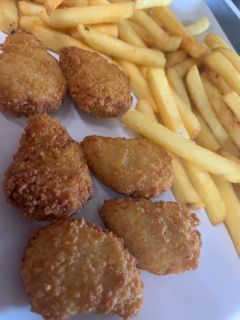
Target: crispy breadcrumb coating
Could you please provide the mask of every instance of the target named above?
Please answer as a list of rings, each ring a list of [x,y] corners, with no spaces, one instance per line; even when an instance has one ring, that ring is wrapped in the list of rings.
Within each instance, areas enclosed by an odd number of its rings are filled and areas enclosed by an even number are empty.
[[[34,233],[25,250],[21,268],[21,275],[32,306],[32,310],[41,314],[47,320],[65,320],[76,314],[93,312],[118,315],[126,319],[137,314],[142,304],[143,298],[143,284],[140,279],[140,274],[135,265],[135,259],[124,249],[122,240],[120,240],[110,232],[106,231],[92,224],[85,224],[83,219],[69,221],[59,221]]]
[[[154,202],[144,199],[135,200],[127,199],[113,199],[105,201],[99,213],[109,229],[124,239],[124,244],[129,251],[137,260],[137,264],[139,268],[147,270],[155,274],[160,275],[172,273],[178,273],[198,268],[201,242],[200,234],[196,229],[199,223],[199,219],[185,207],[179,203],[171,202]]]
[[[17,31],[7,37],[6,41],[0,48],[0,110],[5,111],[17,116],[23,115],[26,116],[57,110],[60,106],[66,92],[66,83],[57,60],[49,54],[42,44],[29,32],[23,31]]]
[[[81,143],[85,157],[86,157],[89,167],[100,180],[117,192],[138,197],[149,197],[156,196],[171,188],[173,176],[171,158],[164,149],[149,141],[143,138],[128,139],[124,138],[115,138],[96,136],[88,136]]]
[[[78,108],[87,112],[96,117],[116,117],[124,110],[128,109],[131,105],[132,100],[131,95],[131,91],[128,77],[116,64],[108,62],[104,57],[97,53],[87,51],[74,47],[65,47],[60,54],[60,65],[68,84],[68,90]]]
[[[56,119],[43,114],[34,116],[30,118],[21,139],[19,148],[13,159],[12,163],[5,174],[4,189],[7,199],[24,211],[24,214],[31,219],[44,220],[50,220],[58,218],[67,217],[78,211],[87,201],[90,195],[92,188],[92,183],[86,162],[79,144],[72,140],[65,128]]]

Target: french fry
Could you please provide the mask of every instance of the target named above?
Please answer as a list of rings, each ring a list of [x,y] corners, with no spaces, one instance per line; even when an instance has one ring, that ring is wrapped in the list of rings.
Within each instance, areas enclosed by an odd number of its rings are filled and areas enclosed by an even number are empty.
[[[112,3],[107,0],[90,0],[90,5],[94,6],[97,5],[107,5]]]
[[[191,162],[184,161],[184,165],[187,171],[191,178],[192,183],[204,202],[207,213],[210,221],[213,225],[217,225],[222,222],[223,222],[226,215],[226,208],[220,193],[210,174],[206,171],[202,169],[197,167]]]
[[[136,106],[136,110],[140,112],[150,119],[151,120],[157,122],[157,119],[153,110],[151,103],[146,99],[139,99]]]
[[[106,34],[113,37],[118,38],[118,25],[116,24],[97,24],[95,25],[91,25],[91,27],[92,29]],[[71,32],[70,33],[74,38],[81,39],[80,35],[76,28],[72,28]]]
[[[193,66],[197,64],[197,61],[194,59],[190,58],[186,60],[181,63],[178,64],[173,67],[178,73],[181,78],[185,77],[188,72],[191,68]]]
[[[210,22],[208,17],[204,17],[202,18],[196,22],[185,26],[185,27],[189,33],[190,34],[193,36],[196,36],[201,34],[207,31],[210,26]]]
[[[45,47],[57,53],[59,53],[62,48],[65,47],[74,46],[84,50],[93,51],[93,50],[88,47],[79,40],[75,39],[70,36],[58,31],[53,30],[43,26],[39,26],[35,25],[31,30],[32,32],[36,37],[38,39],[42,42]]]
[[[146,46],[151,47],[153,46],[153,42],[154,43],[152,38],[144,28],[138,24],[134,22],[130,19],[130,23],[138,35],[143,41],[146,45]]]
[[[154,112],[157,112],[158,110],[146,80],[145,79],[136,65],[133,64],[123,60],[117,60],[118,63],[126,73],[129,76],[131,87],[133,91],[137,98],[142,99],[146,99],[150,102]]]
[[[130,128],[154,142],[164,147],[169,151],[203,168],[209,172],[215,174],[222,176],[224,179],[235,183],[240,182],[240,165],[220,156],[213,152],[197,145],[191,141],[181,137],[165,127],[150,120],[136,110],[131,109],[122,117],[122,121]]]
[[[166,67],[169,68],[175,66],[175,65],[185,61],[188,57],[187,53],[186,52],[182,50],[177,50],[179,51],[171,52],[166,54]]]
[[[0,30],[5,32],[9,33],[16,30],[17,29],[18,19],[18,11],[15,0],[1,0],[0,3]]]
[[[179,36],[182,38],[182,46],[186,52],[190,54],[193,57],[197,58],[204,54],[206,51],[205,47],[200,44],[195,38],[191,36],[184,26],[182,24],[174,15],[169,8],[165,7],[160,7],[158,8],[154,8],[153,10],[154,14],[158,17],[162,24],[165,29],[169,32],[174,35]]]
[[[61,5],[61,6],[66,7],[77,7],[86,6],[90,3],[89,2],[88,0],[63,0],[62,4]],[[34,3],[41,4],[43,5],[45,0],[34,0]]]
[[[206,65],[212,69],[224,79],[232,89],[232,90],[237,92],[240,96],[240,74],[237,70],[231,63],[222,53],[218,52],[213,52],[207,56],[204,61]]]
[[[200,123],[198,119],[188,106],[185,105],[185,104],[179,97],[173,89],[172,92],[172,93],[177,107],[180,114],[182,120],[191,138],[194,139],[199,133],[201,129],[201,127]]]
[[[168,81],[170,85],[175,91],[188,108],[190,109],[192,108],[191,104],[184,82],[182,78],[179,74],[175,68],[168,68],[166,72]]]
[[[127,19],[133,15],[134,6],[133,2],[125,2],[123,3],[118,3],[106,5],[90,6],[86,6],[70,8],[64,8],[55,10],[50,17],[44,12],[40,13],[40,17],[43,19],[46,24],[53,28],[70,28],[78,25],[79,24],[87,24],[110,23],[114,23],[119,21],[123,19]]]
[[[240,121],[240,99],[239,95],[235,92],[231,92],[223,96],[223,99],[224,101],[239,121]]]
[[[165,59],[164,55],[160,52],[151,49],[138,47],[134,46],[123,41],[109,36],[105,34],[99,32],[95,30],[92,30],[83,26],[84,25],[79,25],[77,28],[82,38],[88,45],[97,50],[103,53],[111,55],[117,58],[123,59],[128,61],[134,63],[147,66],[154,66],[163,67],[165,64]]]
[[[212,33],[211,33],[207,35],[204,40],[208,47],[212,49],[213,50],[220,47],[223,48],[230,49],[229,45],[227,44],[225,40],[222,39],[219,35]]]
[[[155,7],[163,6],[167,6],[171,4],[172,0],[136,0],[135,4],[135,8],[138,9],[145,9]]]
[[[56,8],[64,1],[62,0],[45,0],[44,3],[44,5],[46,9],[48,15],[51,15]]]
[[[209,79],[217,88],[220,92],[222,94],[226,94],[231,92],[232,90],[226,82],[226,81],[221,78],[216,72],[208,68],[205,70],[207,75]]]
[[[224,48],[217,48],[216,51],[222,53],[232,64],[238,71],[239,73],[240,71],[240,58],[238,54],[231,50]]]
[[[218,187],[220,193],[225,204],[227,213],[224,221],[231,236],[234,244],[236,248],[238,254],[240,257],[240,231],[239,233],[240,227],[240,203],[238,198],[234,190],[232,185],[228,182],[219,177],[215,176],[214,178],[215,182]]]
[[[19,24],[22,29],[27,29],[31,30],[31,28],[37,25],[44,25],[43,21],[37,16],[20,16],[19,19]]]
[[[195,113],[195,114],[199,121],[201,126],[201,129],[195,140],[199,145],[210,150],[214,152],[218,152],[218,149],[219,151],[221,147],[219,143],[213,135],[212,133],[201,116],[196,112]]]
[[[133,14],[132,21],[133,21],[144,27],[151,36],[154,42],[154,44],[158,49],[163,50],[174,51],[178,49],[181,43],[181,38],[176,39],[176,38],[172,39],[169,36],[152,18],[143,11],[135,11],[134,16]]]
[[[193,66],[190,70],[188,74],[186,79],[188,88],[189,91],[195,106],[206,122],[216,138],[219,142],[223,148],[237,156],[240,154],[237,148],[229,137],[226,131],[218,119],[209,101],[202,82],[197,66]]]
[[[119,37],[120,39],[129,43],[136,46],[142,47],[146,47],[145,43],[144,42],[134,29],[131,24],[130,21],[126,20],[123,20],[118,23],[119,33]]]
[[[187,133],[183,123],[174,99],[164,71],[163,69],[155,68],[149,68],[147,75],[147,79],[153,96],[158,108],[159,113],[163,121],[167,127],[177,133],[181,136],[186,137]]]
[[[224,102],[220,93],[216,87],[209,81],[205,74],[203,74],[202,77],[202,81],[209,100],[218,118],[226,129],[229,135],[236,145],[240,148],[240,125],[237,121],[233,114],[229,109]]]
[[[220,149],[218,152],[220,155],[230,160],[239,164],[240,164],[240,159],[236,157],[230,153],[223,149]]]
[[[41,5],[30,2],[24,1],[19,1],[18,4],[19,10],[21,14],[21,15],[28,16],[28,15],[31,16],[37,15],[41,12],[45,10],[43,6]]]
[[[139,65],[139,70],[140,70],[142,74],[145,79],[147,78],[148,67],[140,66]]]

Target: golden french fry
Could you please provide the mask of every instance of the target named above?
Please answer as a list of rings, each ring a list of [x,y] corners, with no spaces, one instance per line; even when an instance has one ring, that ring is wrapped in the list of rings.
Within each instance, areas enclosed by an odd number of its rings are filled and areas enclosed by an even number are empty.
[[[233,162],[225,158],[224,158],[213,152],[197,145],[191,141],[181,137],[165,127],[150,120],[136,110],[131,109],[122,117],[122,121],[130,128],[154,142],[164,147],[171,152],[203,168],[211,173],[220,175],[227,180],[235,183],[240,182],[240,166]]]
[[[148,67],[143,66],[139,66],[139,70],[140,70],[142,74],[145,79],[147,78],[147,75]]]
[[[192,108],[190,100],[186,89],[185,84],[182,78],[179,74],[175,68],[168,68],[166,72],[168,81],[170,85],[175,91],[188,108],[190,109]]]
[[[70,36],[58,31],[53,30],[43,26],[37,26],[37,25],[32,27],[31,31],[36,37],[38,39],[42,42],[45,47],[57,53],[59,53],[62,48],[65,47],[74,46],[85,50],[94,51],[88,47],[79,40],[75,39]]]
[[[61,6],[68,7],[75,7],[86,6],[90,3],[89,2],[88,0],[63,0],[62,4],[61,5]],[[44,4],[44,1],[46,0],[34,0],[34,2],[40,4]]]
[[[119,37],[120,39],[129,43],[136,46],[142,47],[146,47],[145,43],[137,33],[130,22],[131,21],[125,20],[123,20],[118,23],[119,33]]]
[[[235,92],[233,91],[223,96],[223,99],[226,104],[230,109],[239,121],[240,121],[240,99],[239,95]]]
[[[134,63],[147,66],[154,66],[163,67],[165,64],[165,58],[162,53],[152,49],[137,47],[118,39],[116,39],[107,35],[83,26],[84,25],[79,25],[77,28],[82,38],[88,45],[101,52],[107,54],[111,55],[117,58],[123,59],[128,61]]]
[[[97,24],[95,25],[91,25],[91,27],[92,29],[106,34],[113,37],[118,38],[118,25],[116,24]],[[72,28],[70,31],[71,36],[77,39],[80,39],[81,41],[81,37],[77,29],[76,28]]]
[[[154,112],[158,111],[157,107],[153,98],[147,82],[141,73],[137,66],[129,62],[122,60],[117,60],[118,63],[126,73],[128,76],[130,80],[131,87],[133,91],[137,98],[142,99],[146,99],[150,102]]]
[[[240,74],[237,70],[231,63],[222,53],[218,52],[213,52],[207,56],[206,57],[204,61],[206,65],[212,69],[224,79],[232,89],[232,90],[237,92],[240,96]]]
[[[153,41],[152,37],[151,37],[145,29],[140,25],[136,23],[131,20],[130,19],[130,23],[138,35],[148,47],[152,47],[154,42]]]
[[[208,47],[212,49],[212,50],[220,47],[223,48],[230,49],[229,45],[227,44],[225,40],[224,40],[218,35],[213,33],[209,33],[205,38],[205,40],[204,40]]]
[[[24,1],[19,1],[18,4],[19,10],[21,14],[21,15],[28,16],[28,15],[32,16],[37,15],[41,12],[45,10],[43,6],[41,5],[30,2]]]
[[[86,6],[70,8],[65,8],[57,9],[49,16],[44,12],[40,13],[40,17],[44,20],[44,22],[53,28],[68,28],[76,26],[79,24],[87,24],[110,23],[114,23],[119,21],[123,19],[127,19],[133,15],[134,7],[133,2],[126,2],[122,3],[118,3],[106,5]]]
[[[190,34],[193,36],[196,36],[201,34],[207,31],[210,26],[210,22],[208,17],[204,17],[202,18],[196,22],[188,25],[185,25],[185,27],[189,33]]]
[[[188,72],[191,68],[192,66],[197,65],[197,61],[195,59],[191,58],[190,58],[186,60],[181,63],[175,65],[173,68],[178,72],[179,76],[183,78]]]
[[[217,48],[216,51],[222,53],[232,64],[238,71],[239,73],[240,71],[240,59],[239,55],[235,52],[231,50],[224,48]]]
[[[62,0],[45,0],[44,3],[44,5],[46,9],[48,15],[51,15],[56,8],[64,1]]]
[[[188,132],[190,137],[194,139],[199,133],[201,129],[201,127],[200,123],[198,119],[188,106],[185,105],[185,104],[176,93],[173,89],[172,92],[172,93],[177,107],[180,114],[182,120]]]
[[[157,122],[157,119],[154,112],[151,104],[149,100],[145,99],[139,99],[136,106],[136,110],[140,112],[150,119],[151,120]]]
[[[166,54],[166,67],[169,68],[175,66],[175,65],[185,61],[188,57],[187,53],[186,52],[182,50],[177,50],[179,51],[171,52]]]
[[[97,5],[107,5],[112,3],[107,0],[90,0],[90,5],[94,6]]]
[[[240,153],[238,149],[230,139],[226,131],[218,119],[215,113],[212,108],[202,82],[197,66],[193,66],[190,70],[188,74],[186,79],[188,88],[189,91],[195,106],[206,122],[210,128],[216,138],[224,149],[238,156]]]
[[[228,182],[219,177],[215,176],[214,179],[215,182],[218,187],[220,193],[225,204],[227,213],[224,222],[225,220],[225,225],[226,225],[234,243],[238,254],[240,257],[240,231],[239,233],[240,227],[240,203],[232,185]]]
[[[37,16],[20,16],[19,19],[19,24],[22,29],[27,29],[31,30],[31,28],[37,25],[44,25],[43,21]]]
[[[195,114],[199,121],[201,126],[201,129],[195,140],[199,145],[210,150],[214,152],[217,152],[221,147],[220,145],[210,130],[201,116],[196,112],[195,113]]]
[[[196,58],[199,57],[205,53],[206,51],[205,47],[200,44],[195,38],[191,36],[184,26],[182,24],[174,15],[169,8],[165,7],[161,7],[157,8],[153,9],[154,14],[158,17],[162,24],[165,29],[169,32],[174,35],[180,36],[182,39],[182,46],[186,52],[190,54],[191,56]]]
[[[230,153],[223,149],[220,149],[218,152],[219,154],[228,159],[239,164],[240,164],[240,159],[236,157]]]
[[[171,4],[172,0],[136,0],[135,4],[135,8],[138,9],[145,9],[155,7],[163,6],[167,6]]]
[[[1,0],[0,3],[0,31],[3,31],[9,33],[16,30],[17,29],[18,19],[18,11],[15,0]]]
[[[134,16],[133,14],[132,21],[133,21],[144,27],[151,36],[154,42],[154,44],[158,49],[163,50],[174,51],[178,49],[181,43],[181,38],[174,38],[172,39],[150,16],[143,11],[135,11]]]
[[[233,114],[229,109],[224,102],[220,93],[216,87],[209,81],[205,74],[203,74],[202,77],[202,81],[209,100],[218,118],[226,129],[229,135],[236,145],[240,148],[240,125],[237,121]]]
[[[222,94],[226,94],[231,92],[232,90],[223,78],[222,78],[214,71],[208,68],[205,70],[209,80],[215,85],[220,92]]]
[[[171,89],[168,83],[167,78],[163,69],[155,68],[149,68],[147,75],[147,79],[153,96],[158,108],[159,113],[163,121],[167,127],[180,135],[184,137],[188,136],[177,107],[171,91]]]

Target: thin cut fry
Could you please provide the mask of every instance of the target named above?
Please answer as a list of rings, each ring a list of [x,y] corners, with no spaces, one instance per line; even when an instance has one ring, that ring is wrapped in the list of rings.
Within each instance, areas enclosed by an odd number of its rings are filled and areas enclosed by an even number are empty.
[[[134,46],[123,41],[109,36],[105,34],[99,32],[95,30],[92,30],[83,26],[82,24],[77,27],[81,36],[88,45],[101,52],[107,54],[114,56],[114,57],[126,60],[136,64],[162,67],[165,65],[165,59],[164,55],[160,52],[151,49],[138,47]]]
[[[153,10],[154,14],[158,17],[165,29],[171,33],[171,34],[176,35],[182,37],[182,46],[186,52],[190,54],[191,56],[196,58],[199,57],[206,52],[206,51],[205,47],[200,44],[195,38],[190,35],[186,29],[182,24],[174,15],[169,8],[165,7],[160,7],[158,8],[154,8]]]
[[[153,110],[151,103],[146,99],[139,99],[136,106],[136,110],[140,112],[150,119],[151,120],[157,122],[157,119]]]
[[[240,99],[239,95],[235,92],[231,92],[223,96],[223,99],[227,105],[231,110],[238,120],[240,121]]]
[[[197,145],[191,141],[183,138],[160,124],[157,124],[135,110],[131,109],[122,117],[122,120],[126,125],[145,137],[162,146],[171,152],[205,169],[211,173],[220,175],[227,180],[235,183],[240,182],[240,166],[233,162]]]
[[[207,46],[213,50],[220,47],[223,48],[230,49],[229,45],[227,44],[225,40],[222,39],[219,35],[212,33],[211,33],[207,35],[205,39],[205,44],[206,42]]]
[[[156,102],[160,116],[167,127],[177,133],[181,136],[186,137],[187,133],[183,123],[174,99],[164,71],[163,69],[153,68],[149,68],[147,75],[147,79],[153,96]]]
[[[205,58],[205,64],[212,69],[224,79],[232,89],[232,90],[237,92],[240,96],[240,74],[237,70],[225,56],[219,52],[214,52],[210,54]]]
[[[21,15],[25,15],[25,16],[29,15],[32,16],[37,15],[41,12],[45,10],[43,6],[38,4],[33,3],[25,1],[20,1],[19,0],[18,5]]]
[[[210,80],[215,87],[219,90],[221,94],[226,94],[231,92],[232,90],[223,78],[219,76],[216,72],[208,68],[205,69],[207,70],[205,70],[209,80]]]
[[[144,42],[134,29],[131,24],[130,21],[126,20],[123,20],[118,23],[119,33],[119,37],[120,39],[129,43],[136,46],[142,47],[146,47],[145,43]]]
[[[190,109],[192,108],[190,100],[186,89],[185,84],[182,78],[179,74],[175,68],[171,68],[167,69],[167,78],[170,85],[175,91],[188,108]]]
[[[0,3],[0,30],[5,32],[9,33],[16,30],[17,29],[18,19],[18,11],[15,0],[1,0]]]
[[[239,55],[235,52],[231,50],[224,48],[218,48],[215,50],[223,54],[232,64],[238,71],[239,73],[240,71],[240,59]]]
[[[163,6],[167,6],[171,4],[172,0],[136,0],[135,4],[135,8],[138,9],[145,9],[155,7]]]
[[[130,24],[131,24],[133,28],[141,39],[142,39],[146,46],[150,47],[150,48],[152,47],[154,42],[152,38],[144,28],[140,25],[134,22],[130,19]]]
[[[175,66],[175,65],[185,61],[186,60],[188,56],[186,52],[182,50],[177,50],[179,51],[171,52],[166,54],[166,67],[169,68]]]
[[[204,17],[202,18],[196,22],[192,24],[186,25],[185,27],[189,33],[190,34],[193,36],[196,36],[201,34],[207,31],[210,26],[210,22],[208,17]]]
[[[106,5],[86,6],[79,7],[69,8],[56,9],[50,17],[44,12],[40,13],[40,17],[44,20],[44,22],[53,28],[68,28],[76,26],[79,24],[87,24],[110,23],[114,23],[119,21],[123,19],[127,19],[133,15],[134,5],[132,2],[126,2],[122,3],[118,3]]]
[[[174,66],[173,68],[178,72],[179,76],[183,78],[188,72],[191,68],[193,66],[197,64],[197,61],[194,59],[190,58],[186,60],[185,61]]]
[[[62,0],[45,0],[44,3],[44,5],[49,16],[50,15],[51,15],[56,8],[64,1]]]

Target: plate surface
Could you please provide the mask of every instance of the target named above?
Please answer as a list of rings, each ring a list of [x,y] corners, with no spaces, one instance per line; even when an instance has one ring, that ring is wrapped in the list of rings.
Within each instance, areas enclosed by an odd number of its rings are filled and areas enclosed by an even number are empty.
[[[240,320],[240,260],[237,255],[230,238],[224,226],[212,227],[209,222],[204,211],[198,211],[198,215],[201,220],[200,228],[203,244],[201,254],[200,266],[197,271],[176,275],[158,277],[146,272],[142,272],[142,278],[145,285],[144,304],[137,318],[139,320],[220,320]],[[19,274],[19,266],[23,250],[26,244],[29,235],[33,229],[37,228],[40,224],[26,220],[20,211],[6,202],[2,189],[0,189],[0,320],[38,320],[43,319],[38,315],[31,312],[28,302]],[[77,111],[67,97],[63,106],[54,115],[58,117],[73,138],[80,142],[86,135],[95,134],[110,136],[132,136],[131,132],[121,126],[118,119],[110,120],[97,120],[81,112]],[[0,113],[0,185],[2,182],[4,173],[8,166],[18,146],[19,140],[26,122],[25,118],[15,119]],[[181,20],[189,22],[206,15],[211,19],[211,30],[225,37],[219,25],[206,5],[201,1],[194,0],[190,1],[181,1],[174,2],[173,9]],[[94,197],[77,217],[82,215],[87,221],[91,220],[102,224],[96,213],[104,200],[119,195],[115,194],[94,179]],[[77,316],[73,320],[87,320],[120,319],[116,317],[91,315]],[[174,200],[172,193],[166,192],[158,199],[165,200]],[[4,42],[4,35],[0,33],[0,42]]]

